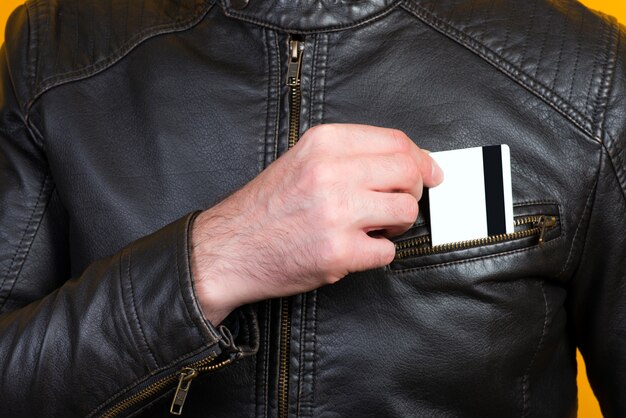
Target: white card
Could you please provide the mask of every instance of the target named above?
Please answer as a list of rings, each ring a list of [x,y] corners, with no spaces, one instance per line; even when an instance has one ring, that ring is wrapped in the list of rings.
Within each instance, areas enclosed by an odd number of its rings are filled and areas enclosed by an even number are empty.
[[[429,201],[432,246],[464,241],[513,232],[514,227],[510,159],[510,150],[507,144],[430,153],[430,156],[437,162],[444,172],[444,180],[439,186],[429,189]]]

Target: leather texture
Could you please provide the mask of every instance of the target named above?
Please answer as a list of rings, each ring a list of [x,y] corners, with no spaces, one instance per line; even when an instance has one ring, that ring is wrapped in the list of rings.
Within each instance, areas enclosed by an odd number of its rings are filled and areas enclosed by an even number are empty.
[[[316,124],[338,122],[363,123],[402,129],[421,147],[434,151],[504,143],[510,145],[515,217],[546,215],[559,219],[541,245],[532,237],[441,253],[398,259],[385,268],[350,275],[337,284],[291,298],[288,416],[567,417],[576,415],[576,346],[584,354],[591,382],[606,417],[626,417],[626,267],[626,34],[612,19],[592,13],[573,0],[501,0],[251,1],[159,0],[30,0],[12,15],[0,59],[0,383],[3,416],[99,416],[189,364],[212,355],[239,360],[194,380],[184,408],[184,416],[277,416],[281,300],[274,300],[239,309],[218,328],[204,320],[196,300],[189,267],[188,232],[197,211],[213,205],[252,179],[288,148],[289,90],[285,83],[289,35],[303,36],[301,132]],[[120,411],[119,416],[167,416],[175,382]],[[428,230],[425,214],[399,241]]]

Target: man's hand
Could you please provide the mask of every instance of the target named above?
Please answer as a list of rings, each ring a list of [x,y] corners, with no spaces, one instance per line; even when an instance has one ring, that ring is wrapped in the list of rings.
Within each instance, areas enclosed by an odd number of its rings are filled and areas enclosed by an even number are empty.
[[[338,281],[349,273],[385,266],[395,257],[394,244],[386,238],[404,233],[416,220],[423,186],[432,187],[442,182],[443,173],[425,151],[421,150],[403,133],[397,130],[362,125],[330,124],[313,127],[303,135],[298,143],[248,184],[225,200],[200,214],[194,222],[191,240],[192,251],[191,258],[196,291],[206,318],[217,325],[235,308],[247,303],[309,291]]]

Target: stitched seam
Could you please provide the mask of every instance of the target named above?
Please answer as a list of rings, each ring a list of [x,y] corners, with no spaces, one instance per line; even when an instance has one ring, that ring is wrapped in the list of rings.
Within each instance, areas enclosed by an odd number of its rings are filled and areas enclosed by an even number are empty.
[[[586,95],[585,96],[585,103],[584,108],[586,111],[589,107],[589,102],[592,92],[593,82],[596,77],[596,74],[598,70],[598,67],[602,64],[599,59],[597,53],[594,57],[592,70],[591,75],[589,78],[589,82]],[[592,129],[596,127],[593,126],[594,119],[593,117],[594,115],[594,109],[592,106],[591,111],[591,115]],[[603,40],[607,37],[607,32],[606,28],[603,28],[602,37],[601,39]]]
[[[149,345],[141,322],[138,315],[137,311],[137,307],[134,289],[133,285],[132,272],[132,250],[130,247],[128,250],[128,257],[127,274],[131,299],[131,310],[133,318],[137,324],[140,332],[141,339],[147,350],[153,363],[151,366],[153,368],[158,368],[158,363],[156,358]]]
[[[258,392],[259,394],[258,385],[258,361],[259,355],[255,355],[251,357],[253,357],[254,377],[254,400],[255,398],[254,407],[255,415],[256,415],[259,408],[259,399]],[[257,316],[258,314],[258,309],[256,305],[255,305],[254,309],[257,309]],[[249,337],[248,339],[245,341],[249,341]],[[244,323],[246,322],[244,318]],[[259,337],[260,339],[260,335],[259,333]]]
[[[545,51],[545,47],[547,43],[549,35],[549,29],[551,26],[552,21],[554,17],[554,9],[550,7],[549,11],[549,15],[547,21],[548,30],[545,31],[542,43],[540,48],[534,75],[532,76],[536,79],[541,66],[543,57]],[[528,35],[528,40],[530,37]]]
[[[319,42],[318,35],[315,35],[313,42],[313,49],[311,69],[310,95],[309,112],[309,128],[311,128],[313,123],[313,115],[315,107],[315,101],[316,83],[317,79],[316,75],[318,56],[318,44]]]
[[[313,343],[312,370],[312,381],[311,396],[311,400],[309,408],[309,416],[313,416],[313,410],[315,403],[315,394],[317,370],[317,360],[317,339],[318,323],[317,319],[318,303],[318,291],[314,289],[313,314],[314,328]]]
[[[325,40],[325,46],[324,50],[325,54],[321,56],[323,56],[323,63],[321,71],[321,75],[322,79],[320,80],[322,89],[320,107],[321,107],[320,118],[320,123],[323,123],[325,119],[325,107],[326,87],[327,83],[326,80],[329,51],[328,47],[329,43],[330,35],[326,33]]]
[[[533,28],[533,24],[528,24],[526,29],[525,40],[522,49],[520,63],[520,68],[524,68],[527,57],[528,44],[530,41],[530,35]],[[532,12],[528,16],[528,21],[531,23],[535,21],[536,10],[538,1],[534,0]]]
[[[444,22],[431,14],[421,6],[406,3],[403,8],[420,20],[464,47],[475,53],[480,57],[508,76],[513,80],[540,98],[584,133],[595,142],[602,142],[599,138],[594,137],[592,130],[592,121],[578,110],[562,97],[554,92],[519,68],[477,40]]]
[[[267,50],[267,35],[265,30],[261,30],[261,35],[263,48],[263,52],[267,57],[267,82],[266,111],[266,117],[265,128],[263,137],[262,142],[262,147],[259,151],[258,160],[258,172],[262,171],[266,166],[267,153],[268,137],[268,132],[270,112],[270,96],[271,78],[271,74],[269,60],[269,54]]]
[[[580,57],[582,49],[582,41],[580,38],[576,45],[576,50],[572,76],[571,77],[571,82],[568,91],[567,100],[571,100],[575,83],[577,71],[578,71],[580,61]],[[584,17],[580,22],[581,30],[584,23]]]
[[[141,352],[141,347],[137,343],[137,338],[135,333],[131,324],[131,316],[128,311],[128,306],[132,304],[127,301],[127,293],[125,289],[124,270],[124,254],[126,253],[126,249],[123,250],[118,252],[116,257],[119,267],[116,269],[119,276],[119,289],[122,301],[122,307],[121,311],[124,315],[125,323],[129,326],[132,337],[132,343],[136,352]],[[148,373],[150,370],[148,367]]]
[[[310,417],[313,416],[313,406],[315,403],[315,384],[316,368],[316,363],[315,359],[317,351],[317,289],[312,292],[312,305],[313,310],[311,319],[313,322],[313,337],[312,335],[313,351],[311,357],[311,371],[312,375],[311,384],[311,395],[307,406],[307,410],[306,414]]]
[[[275,161],[278,157],[278,150],[280,138],[279,137],[280,133],[279,129],[281,108],[281,100],[276,100],[276,116],[275,120],[274,157]],[[276,88],[277,88],[277,93],[280,97],[281,91],[281,81],[282,69],[280,55],[280,46],[278,40],[278,36],[274,33],[274,39],[276,51],[276,59],[278,72]]]
[[[245,14],[228,9],[226,6],[222,5],[224,13],[227,17],[236,18],[251,23],[278,31],[289,31],[290,33],[301,34],[305,35],[323,32],[328,32],[337,31],[354,28],[365,25],[383,17],[388,14],[401,4],[403,0],[401,0],[394,3],[377,13],[349,23],[316,29],[302,30],[291,28],[287,28],[282,26],[269,23],[257,18],[246,16]]]
[[[530,376],[530,371],[543,344],[546,333],[548,323],[549,309],[544,283],[541,280],[540,284],[544,301],[544,317],[543,326],[540,338],[534,353],[524,373],[522,381],[522,398],[523,402],[522,407],[522,417],[526,417],[528,412],[528,392],[530,388],[530,384],[529,380]]]
[[[593,186],[590,190],[585,202],[584,210],[577,224],[571,243],[567,258],[561,270],[556,277],[562,277],[563,275],[568,269],[570,263],[573,259],[575,245],[578,239],[579,233],[581,230],[583,222],[588,215],[587,215],[590,210],[592,210],[593,204],[592,200],[599,181],[600,171],[601,171],[600,167],[601,163],[600,163],[597,170],[596,175],[596,179]],[[587,220],[587,228],[588,226],[590,220]]]
[[[29,27],[29,43],[28,48],[29,56],[29,60],[28,64],[29,72],[28,76],[31,77],[30,88],[34,88],[36,81],[39,57],[38,56],[38,50],[37,46],[39,42],[39,32],[38,6],[36,1],[27,1],[25,4],[28,16]]]
[[[264,389],[265,407],[264,416],[267,418],[269,411],[269,398],[268,394],[269,378],[269,349],[268,347],[270,335],[270,323],[269,319],[271,314],[271,304],[272,302],[268,300],[266,303],[265,328],[264,355],[264,383],[265,387]]]
[[[269,133],[271,110],[271,91],[272,79],[271,62],[269,49],[268,44],[269,43],[267,33],[267,29],[262,31],[263,40],[264,52],[267,58],[267,84],[266,109],[266,118],[264,138],[263,160],[261,164],[261,169],[266,167],[268,144],[270,140],[270,131]]]
[[[40,205],[42,197],[50,179],[49,175],[44,176],[38,195],[19,243],[15,250],[14,254],[7,270],[5,276],[0,285],[1,292],[10,276],[14,276],[12,285],[7,291],[6,298],[0,302],[0,311],[1,313],[12,292],[18,280],[24,265],[28,257],[31,248],[49,204],[52,192],[48,193],[47,199],[41,214],[36,221],[36,224],[31,232],[33,222],[35,219],[35,215]],[[15,274],[11,273],[15,268]],[[22,260],[18,261],[19,256]]]
[[[565,32],[566,26],[563,22],[562,27],[560,34],[561,42],[559,48],[559,52],[557,60],[557,64],[554,75],[551,85],[552,89],[555,89],[558,76],[561,67],[563,54],[563,50],[565,45]],[[565,20],[569,19],[569,14],[570,10],[568,7],[565,13]],[[572,80],[574,80],[573,76],[575,73],[572,76]],[[568,99],[572,99],[569,96]]]
[[[143,383],[147,380],[185,360],[207,350],[209,347],[202,347],[180,356],[161,368],[150,373],[135,380],[125,387],[112,395],[93,409],[87,416],[87,418],[94,416],[99,411],[106,408],[108,404],[109,404],[121,396],[132,390],[137,386]],[[218,344],[217,343],[212,345],[214,346]]]
[[[508,45],[510,38],[510,37],[512,30],[512,25],[507,25],[503,42],[502,47],[503,50],[508,49]]]
[[[527,200],[529,201],[524,201],[514,204],[514,208],[518,208],[523,207],[532,206],[549,205],[560,206],[556,201],[544,200]]]
[[[315,104],[314,102],[316,97],[317,83],[318,78],[316,74],[318,67],[320,55],[321,55],[319,45],[321,41],[321,35],[315,35],[314,40],[314,46],[311,71],[310,101],[309,114],[309,129],[313,124],[313,114],[315,110]],[[301,401],[302,395],[302,385],[300,385],[297,409],[297,416],[306,415],[304,416],[310,415],[310,400],[306,401],[303,406]],[[300,355],[300,364],[301,376],[304,362],[304,331],[301,336],[300,346],[302,348]],[[307,327],[303,326],[303,330],[309,329]],[[303,314],[303,325],[305,320]],[[311,374],[311,369],[307,371]],[[314,296],[312,302],[310,303],[314,303]],[[308,302],[308,295],[306,299]]]
[[[189,29],[202,20],[212,8],[214,4],[206,3],[204,9],[201,8],[187,20],[177,21],[173,23],[169,23],[158,25],[142,31],[132,37],[113,52],[106,58],[80,69],[70,71],[52,76],[41,81],[36,87],[32,97],[28,101],[26,107],[29,112],[35,102],[42,94],[51,89],[60,85],[90,77],[95,75],[105,70],[123,58],[135,48],[147,40],[159,35],[169,33],[173,33]]]
[[[307,301],[307,295],[306,293],[302,295],[301,311],[300,316],[300,340],[299,342],[300,346],[298,374],[298,394],[296,410],[296,418],[299,418],[301,415],[300,411],[301,407],[302,387],[303,373],[304,353],[305,351],[304,344],[304,337],[306,329],[305,324],[305,316]]]
[[[38,14],[37,19],[38,20],[45,18],[44,32],[40,39],[42,43],[47,39],[50,31],[50,23],[49,12],[47,12],[47,8],[45,4],[42,8],[39,1],[37,1]],[[37,54],[37,64],[36,71],[32,86],[35,90],[37,85],[41,71],[41,60],[39,54]],[[26,107],[28,112],[28,104]]]
[[[458,265],[478,261],[486,260],[499,257],[506,257],[520,253],[534,251],[540,249],[544,250],[549,247],[554,245],[557,242],[562,239],[563,235],[562,232],[559,236],[544,243],[542,248],[537,244],[531,246],[518,249],[481,256],[474,257],[460,260],[452,261],[444,263],[428,265],[419,267],[411,267],[403,269],[391,269],[389,265],[385,267],[389,272],[400,275],[413,272],[435,269],[453,265]]]
[[[615,68],[617,64],[617,57],[620,40],[619,35],[619,29],[617,24],[613,24],[609,35],[609,45],[607,45],[605,59],[606,64],[604,70],[598,94],[594,103],[595,112],[594,115],[594,124],[596,124],[596,135],[602,139],[610,91],[611,91],[614,78]]]
[[[625,176],[624,165],[622,160],[618,154],[614,154],[610,148],[604,147],[605,151],[607,152],[608,158],[618,183],[620,186],[621,191],[624,198],[626,201],[626,181]]]

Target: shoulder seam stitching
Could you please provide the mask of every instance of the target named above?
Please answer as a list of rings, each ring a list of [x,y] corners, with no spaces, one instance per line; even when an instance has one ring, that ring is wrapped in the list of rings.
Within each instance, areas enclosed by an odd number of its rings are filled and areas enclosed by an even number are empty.
[[[34,90],[36,82],[38,69],[38,53],[39,51],[37,47],[39,36],[39,21],[37,17],[38,11],[38,7],[37,2],[35,0],[31,1],[27,1],[24,5],[28,16],[29,32],[29,38],[28,52],[29,56],[28,63],[28,72],[27,76],[31,78],[29,82],[29,88]],[[20,105],[23,106],[24,102]]]
[[[619,43],[619,29],[617,24],[613,22],[614,23],[606,28],[607,36],[605,51],[604,67],[601,78],[598,94],[594,102],[593,124],[595,127],[595,136],[604,140],[604,125],[607,109],[609,99],[612,88],[615,70],[617,63],[617,59]]]
[[[577,127],[593,140],[602,143],[602,138],[594,134],[593,121],[576,109],[565,99],[534,78],[476,39],[447,23],[419,5],[407,2],[402,5],[407,11],[429,26],[466,48],[470,50],[508,76],[513,80],[543,100]]]
[[[188,19],[154,26],[142,31],[135,35],[125,42],[116,50],[104,59],[85,67],[49,77],[36,84],[31,98],[27,101],[26,108],[27,114],[30,110],[39,97],[49,90],[60,85],[90,77],[99,73],[109,68],[127,55],[135,48],[144,42],[158,35],[183,31],[188,29],[199,23],[214,6],[214,2],[209,2],[199,1],[206,4],[201,7]]]
[[[612,30],[609,37],[609,42],[607,42],[606,52],[605,69],[603,74],[599,92],[595,102],[595,106],[594,122],[596,125],[596,135],[604,139],[605,133],[604,125],[608,108],[609,100],[613,87],[614,79],[617,63],[618,52],[620,44],[620,33],[618,24],[614,23],[611,27]]]

